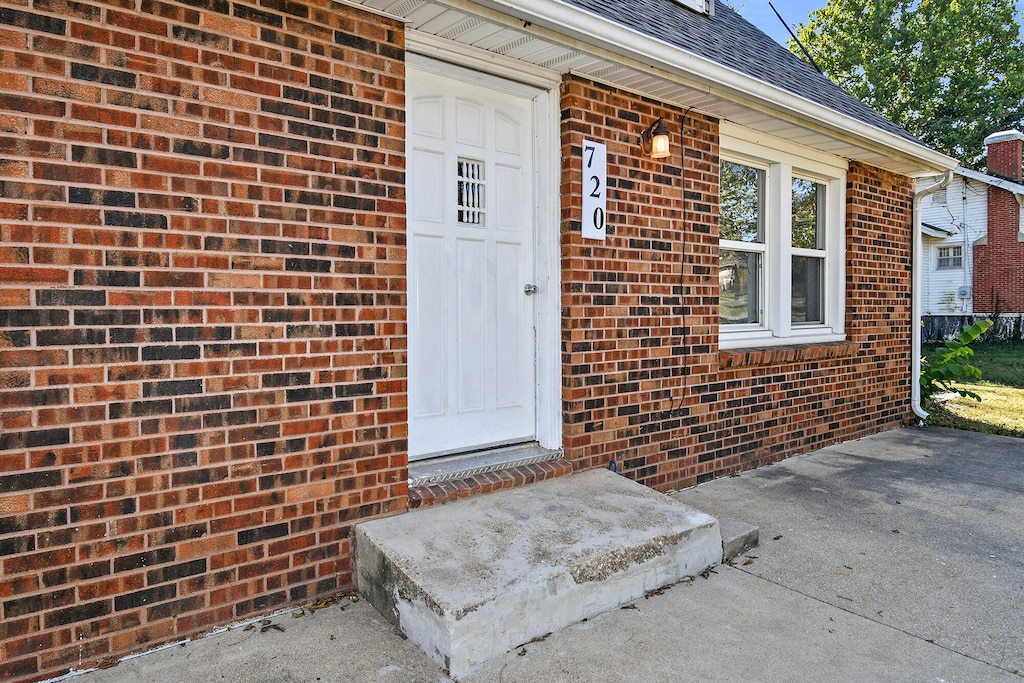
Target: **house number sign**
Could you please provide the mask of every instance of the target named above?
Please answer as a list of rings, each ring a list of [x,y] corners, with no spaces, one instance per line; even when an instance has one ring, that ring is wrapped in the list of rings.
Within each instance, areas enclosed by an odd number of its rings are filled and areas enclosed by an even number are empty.
[[[605,143],[583,140],[582,170],[584,179],[582,205],[582,237],[604,241],[606,234],[606,199],[607,155]]]

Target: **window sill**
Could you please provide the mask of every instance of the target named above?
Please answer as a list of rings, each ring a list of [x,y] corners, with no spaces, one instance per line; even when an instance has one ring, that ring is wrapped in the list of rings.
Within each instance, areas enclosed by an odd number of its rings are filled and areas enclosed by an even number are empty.
[[[752,366],[762,366],[850,357],[855,355],[859,347],[857,343],[847,341],[839,342],[819,343],[727,349],[719,350],[719,365],[721,369]]]

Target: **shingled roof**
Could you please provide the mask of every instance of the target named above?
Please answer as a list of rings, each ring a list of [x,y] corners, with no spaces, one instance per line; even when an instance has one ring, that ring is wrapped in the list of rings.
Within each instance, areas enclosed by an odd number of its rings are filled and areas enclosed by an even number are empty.
[[[692,53],[904,139],[922,144],[913,136],[847,92],[776,42],[721,1],[717,2],[713,16],[704,15],[686,8],[672,0],[562,0],[602,18],[662,41],[684,51]]]

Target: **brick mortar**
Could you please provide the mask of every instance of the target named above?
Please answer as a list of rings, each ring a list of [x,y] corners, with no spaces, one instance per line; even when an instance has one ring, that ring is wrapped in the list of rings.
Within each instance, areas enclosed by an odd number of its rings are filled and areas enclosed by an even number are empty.
[[[909,415],[910,265],[911,180],[855,163],[850,164],[847,193],[847,343],[810,349],[720,350],[718,345],[717,258],[718,126],[715,120],[690,113],[684,121],[686,152],[680,168],[680,120],[686,112],[570,75],[563,79],[562,96],[563,410],[565,426],[565,454],[577,470],[605,466],[614,458],[627,476],[662,490],[679,488],[843,440],[899,425]],[[579,233],[579,142],[584,136],[608,144],[609,238],[604,244],[583,241]],[[673,130],[672,155],[664,164],[641,157],[637,143],[640,131],[661,115]],[[639,272],[628,241],[651,238],[667,243],[652,266],[650,251]],[[644,298],[654,299],[658,312],[645,311]],[[650,331],[636,336],[637,327]]]
[[[133,17],[133,27],[119,29],[110,18],[121,8],[87,0],[57,14],[10,4],[11,66],[0,92],[0,186],[0,576],[0,678],[31,681],[178,639],[236,620],[352,587],[349,533],[355,521],[403,511],[407,506],[405,365],[404,26],[364,12],[316,0],[289,5],[305,20],[249,2],[208,3],[205,9],[165,2]],[[190,43],[170,25],[231,34],[216,45]],[[265,42],[258,22],[265,16],[282,17],[275,40],[303,44],[296,48]],[[347,82],[337,94],[315,88],[305,71]],[[287,98],[285,86],[327,99],[319,107]],[[281,149],[262,148],[261,133],[277,136]]]

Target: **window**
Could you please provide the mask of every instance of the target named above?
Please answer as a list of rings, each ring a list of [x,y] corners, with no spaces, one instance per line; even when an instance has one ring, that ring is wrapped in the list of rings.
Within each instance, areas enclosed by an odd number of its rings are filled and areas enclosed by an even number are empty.
[[[845,161],[779,141],[772,148],[743,138],[734,139],[723,132],[720,171],[720,265],[719,269],[720,343],[723,348],[780,343],[808,343],[843,339],[845,268],[845,245],[844,215]]]
[[[791,321],[794,325],[810,323],[823,323],[824,293],[823,284],[824,268],[826,260],[824,214],[825,210],[826,188],[823,184],[800,178],[792,178],[792,294]]]
[[[703,14],[713,14],[713,0],[676,0],[677,3],[683,6]]]
[[[720,315],[723,324],[752,324],[761,322],[762,302],[760,296],[761,288],[759,282],[762,270],[761,265],[765,247],[764,230],[764,171],[722,159],[721,166],[721,207],[720,236],[721,240],[720,267]]]
[[[961,269],[963,265],[962,262],[962,246],[951,246],[949,247],[938,247],[938,269]]]

